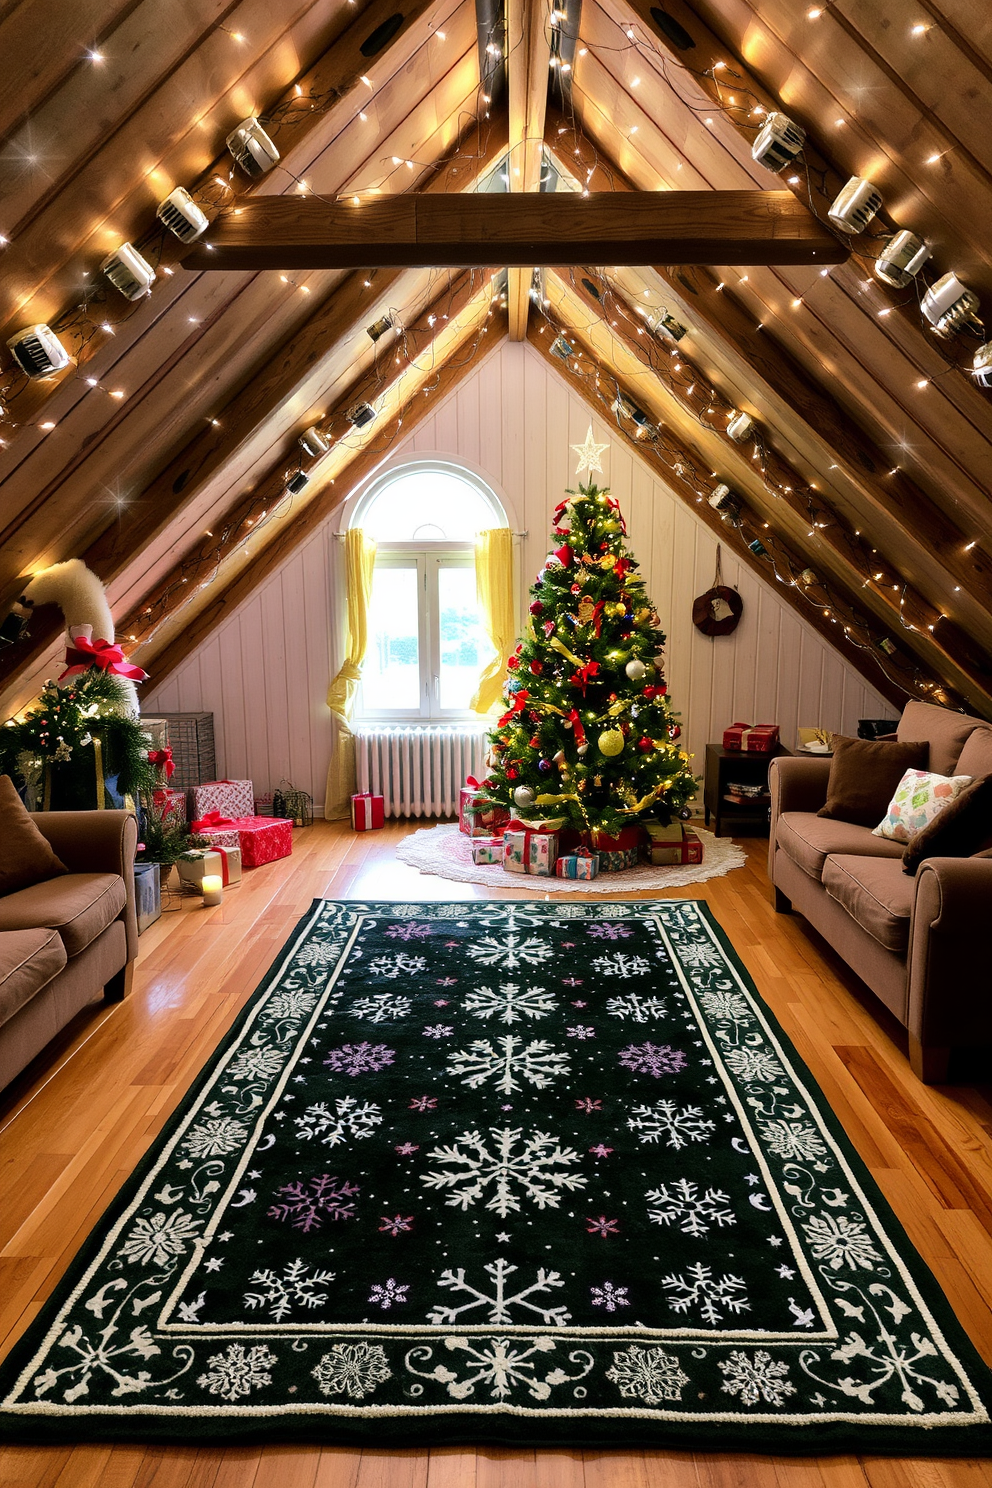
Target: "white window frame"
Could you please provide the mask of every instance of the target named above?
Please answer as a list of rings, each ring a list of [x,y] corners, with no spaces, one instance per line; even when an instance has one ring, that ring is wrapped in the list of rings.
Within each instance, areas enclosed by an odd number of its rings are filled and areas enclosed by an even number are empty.
[[[417,540],[392,542],[377,541],[376,567],[418,568],[418,652],[420,664],[419,707],[411,709],[367,707],[360,686],[355,713],[356,722],[435,723],[481,722],[480,715],[468,709],[441,709],[440,704],[440,614],[438,575],[442,566],[475,568],[475,542],[445,539],[434,541]],[[363,517],[385,486],[414,471],[439,471],[456,476],[477,489],[492,510],[492,526],[511,526],[510,514],[502,500],[483,477],[455,458],[429,456],[403,460],[377,475],[355,501],[348,514],[348,527],[362,527]]]

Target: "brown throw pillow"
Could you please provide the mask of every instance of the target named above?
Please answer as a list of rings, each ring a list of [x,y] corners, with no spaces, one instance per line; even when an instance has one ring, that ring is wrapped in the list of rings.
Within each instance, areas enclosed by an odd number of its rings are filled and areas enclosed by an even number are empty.
[[[986,775],[973,780],[924,827],[910,838],[903,855],[903,871],[913,875],[925,859],[935,856],[964,857],[973,855],[985,848],[992,837],[992,775]]]
[[[867,741],[834,734],[826,804],[817,812],[819,816],[871,827],[875,827],[885,815],[890,801],[906,769],[928,769],[929,746],[927,742],[897,742]]]
[[[1,775],[0,780],[0,895],[5,895],[68,872],[26,810],[9,776]]]

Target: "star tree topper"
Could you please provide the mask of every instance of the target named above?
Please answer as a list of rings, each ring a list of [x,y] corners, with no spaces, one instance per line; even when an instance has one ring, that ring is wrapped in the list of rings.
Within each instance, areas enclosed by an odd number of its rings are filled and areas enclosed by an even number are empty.
[[[602,473],[603,469],[599,455],[608,448],[608,443],[598,444],[594,441],[593,428],[590,423],[584,444],[570,446],[579,457],[575,475],[580,476],[584,471]]]

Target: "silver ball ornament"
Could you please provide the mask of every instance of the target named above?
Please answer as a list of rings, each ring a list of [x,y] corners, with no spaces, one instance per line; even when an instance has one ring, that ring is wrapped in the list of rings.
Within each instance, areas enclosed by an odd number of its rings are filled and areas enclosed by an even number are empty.
[[[588,750],[588,743],[584,742],[577,746],[577,753],[580,757],[585,755]]]
[[[625,667],[625,672],[628,678],[632,681],[637,682],[642,680],[646,674],[646,668],[643,662],[639,659],[635,657],[628,661]]]
[[[523,809],[532,806],[535,801],[535,792],[528,786],[522,785],[515,788],[513,795],[514,802],[519,808]]]

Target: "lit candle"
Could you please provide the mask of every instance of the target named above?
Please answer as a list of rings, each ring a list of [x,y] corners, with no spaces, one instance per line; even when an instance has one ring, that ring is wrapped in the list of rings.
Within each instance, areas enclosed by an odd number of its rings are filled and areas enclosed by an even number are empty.
[[[215,906],[222,903],[223,895],[223,881],[221,875],[204,875],[202,879],[202,890],[204,906]]]

